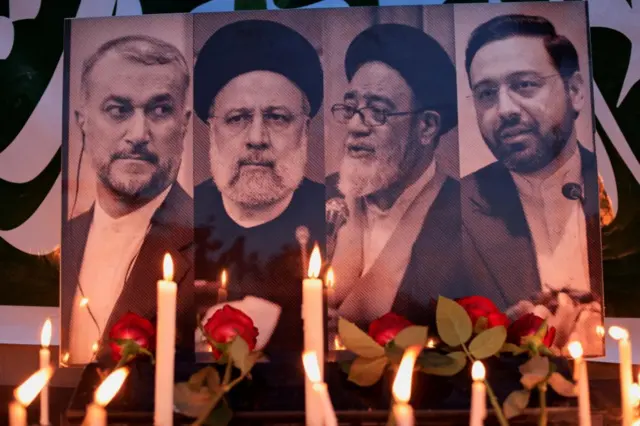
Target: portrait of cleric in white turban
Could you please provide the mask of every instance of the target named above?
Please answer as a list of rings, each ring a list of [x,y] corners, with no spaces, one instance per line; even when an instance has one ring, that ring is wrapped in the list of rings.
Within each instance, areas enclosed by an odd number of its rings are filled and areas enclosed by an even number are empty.
[[[206,156],[211,160],[206,179],[194,179],[197,305],[204,323],[224,302],[242,310],[261,326],[256,347],[269,351],[300,353],[303,346],[301,310],[303,273],[308,255],[316,243],[324,252],[325,228],[323,170],[315,181],[307,176],[307,157],[322,164],[322,135],[311,131],[311,123],[321,106],[323,95],[323,71],[317,50],[308,39],[287,25],[265,20],[245,20],[222,25],[220,19],[209,26],[198,23],[196,17],[194,46],[198,48],[199,32],[205,35],[195,63],[194,76],[194,111],[206,127],[203,131],[205,143],[195,144],[195,156]],[[200,334],[195,334],[197,350],[203,352],[207,347]],[[322,34],[317,27],[317,39]]]

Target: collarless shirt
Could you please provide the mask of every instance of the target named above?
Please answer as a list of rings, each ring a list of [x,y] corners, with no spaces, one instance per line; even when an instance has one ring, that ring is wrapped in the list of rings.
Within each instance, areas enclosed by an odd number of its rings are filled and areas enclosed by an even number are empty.
[[[563,186],[568,183],[579,184],[583,191],[584,186],[581,169],[581,158],[577,143],[569,143],[558,159],[559,168],[554,172],[525,175],[512,172],[513,179],[519,191],[519,195],[534,244],[539,274],[543,291],[568,289],[582,291],[590,291],[588,264],[586,221],[581,201],[568,199],[562,193]]]
[[[98,200],[94,205],[93,219],[88,234],[79,276],[79,284],[82,290],[78,289],[75,293],[72,310],[70,341],[70,363],[81,364],[89,363],[93,357],[92,345],[100,339],[109,320],[112,311],[123,289],[124,285],[141,247],[150,226],[151,218],[166,198],[172,186],[142,207],[120,218],[113,218],[103,209]],[[80,303],[83,297],[88,298],[88,306],[81,307]]]

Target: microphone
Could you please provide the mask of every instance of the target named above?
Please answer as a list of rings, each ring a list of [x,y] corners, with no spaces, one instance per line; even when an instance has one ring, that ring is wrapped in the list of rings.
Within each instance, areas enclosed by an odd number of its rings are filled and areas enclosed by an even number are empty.
[[[565,184],[562,188],[562,193],[564,197],[570,200],[579,200],[584,206],[585,202],[585,198],[583,194],[582,187],[577,183],[572,182]]]
[[[332,259],[337,241],[337,236],[339,229],[347,223],[349,216],[349,210],[346,201],[340,197],[334,197],[326,201],[325,209],[327,226],[327,254],[329,261]]]

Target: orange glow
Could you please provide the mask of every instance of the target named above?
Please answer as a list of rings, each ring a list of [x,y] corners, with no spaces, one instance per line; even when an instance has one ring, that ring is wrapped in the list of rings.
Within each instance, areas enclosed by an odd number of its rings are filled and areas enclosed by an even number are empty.
[[[86,307],[88,305],[89,301],[89,299],[85,297],[83,297],[80,302],[79,305],[81,307]]]
[[[174,270],[173,263],[170,253],[166,253],[164,257],[163,266],[163,276],[164,281],[173,281]]]
[[[602,325],[598,325],[597,327],[596,325],[596,333],[598,336],[599,337],[604,337],[605,333],[605,329]]]
[[[65,364],[67,364],[70,358],[70,354],[71,353],[67,352],[63,355],[62,362]]]
[[[52,330],[52,324],[50,319],[47,319],[44,324],[41,333],[41,346],[45,348],[48,348],[50,344],[51,340]]]
[[[480,361],[475,361],[473,364],[471,373],[473,381],[483,381],[485,378],[486,374],[486,370],[482,362]]]
[[[17,401],[22,405],[26,407],[30,404],[47,384],[53,373],[52,367],[47,367],[42,369],[41,369],[32,375],[21,385],[14,391],[14,395]]]
[[[99,347],[99,345],[97,341],[93,343],[92,347],[92,351],[94,354],[98,351]]]
[[[580,342],[576,341],[574,341],[570,343],[569,342],[568,349],[571,357],[575,359],[581,358],[583,355],[583,348]]]
[[[338,335],[337,334],[334,338],[334,350],[345,350],[346,348],[342,343]]]
[[[640,386],[636,383],[632,383],[630,390],[631,405],[636,408],[640,403]]]
[[[412,382],[413,371],[416,360],[421,348],[413,346],[406,349],[398,369],[392,388],[394,397],[397,402],[408,403],[410,399]]]
[[[320,250],[317,244],[316,244],[311,254],[310,259],[308,271],[308,278],[318,278],[321,270],[322,262]]]
[[[436,343],[435,339],[431,338],[430,338],[427,340],[426,347],[431,349],[436,347]]]
[[[618,326],[613,326],[609,328],[609,334],[613,339],[618,340],[628,340],[629,336],[628,331],[625,329]]]
[[[310,381],[315,384],[321,382],[321,375],[318,361],[316,353],[313,351],[308,351],[303,354],[303,363],[306,374]]]
[[[110,374],[100,385],[96,391],[94,397],[95,403],[103,407],[107,405],[118,392],[130,372],[126,367],[122,367]]]
[[[221,273],[221,286],[222,288],[226,288],[228,280],[228,277],[226,269],[223,269]]]
[[[335,287],[335,275],[332,267],[329,267],[326,276],[326,282],[327,288],[332,289]]]

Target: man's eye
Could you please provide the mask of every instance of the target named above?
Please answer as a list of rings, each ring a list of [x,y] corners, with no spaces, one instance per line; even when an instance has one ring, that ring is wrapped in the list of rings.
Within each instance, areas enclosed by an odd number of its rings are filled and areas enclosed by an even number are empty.
[[[159,105],[155,106],[152,110],[152,114],[157,117],[164,117],[171,114],[174,110],[172,105],[166,104],[162,104],[164,105]]]
[[[265,119],[274,122],[281,124],[286,124],[291,122],[292,118],[290,115],[280,113],[276,113],[272,112],[273,113],[266,113],[264,116]]]
[[[228,116],[225,119],[225,123],[228,124],[237,124],[245,122],[250,120],[252,115],[248,114],[233,114]]]
[[[123,118],[129,114],[131,113],[132,109],[126,106],[122,105],[111,105],[106,107],[105,111],[113,118],[120,119],[118,118]]]
[[[497,89],[493,88],[485,88],[483,89],[478,89],[476,92],[476,97],[480,100],[486,100],[490,99],[496,95],[497,91]]]

